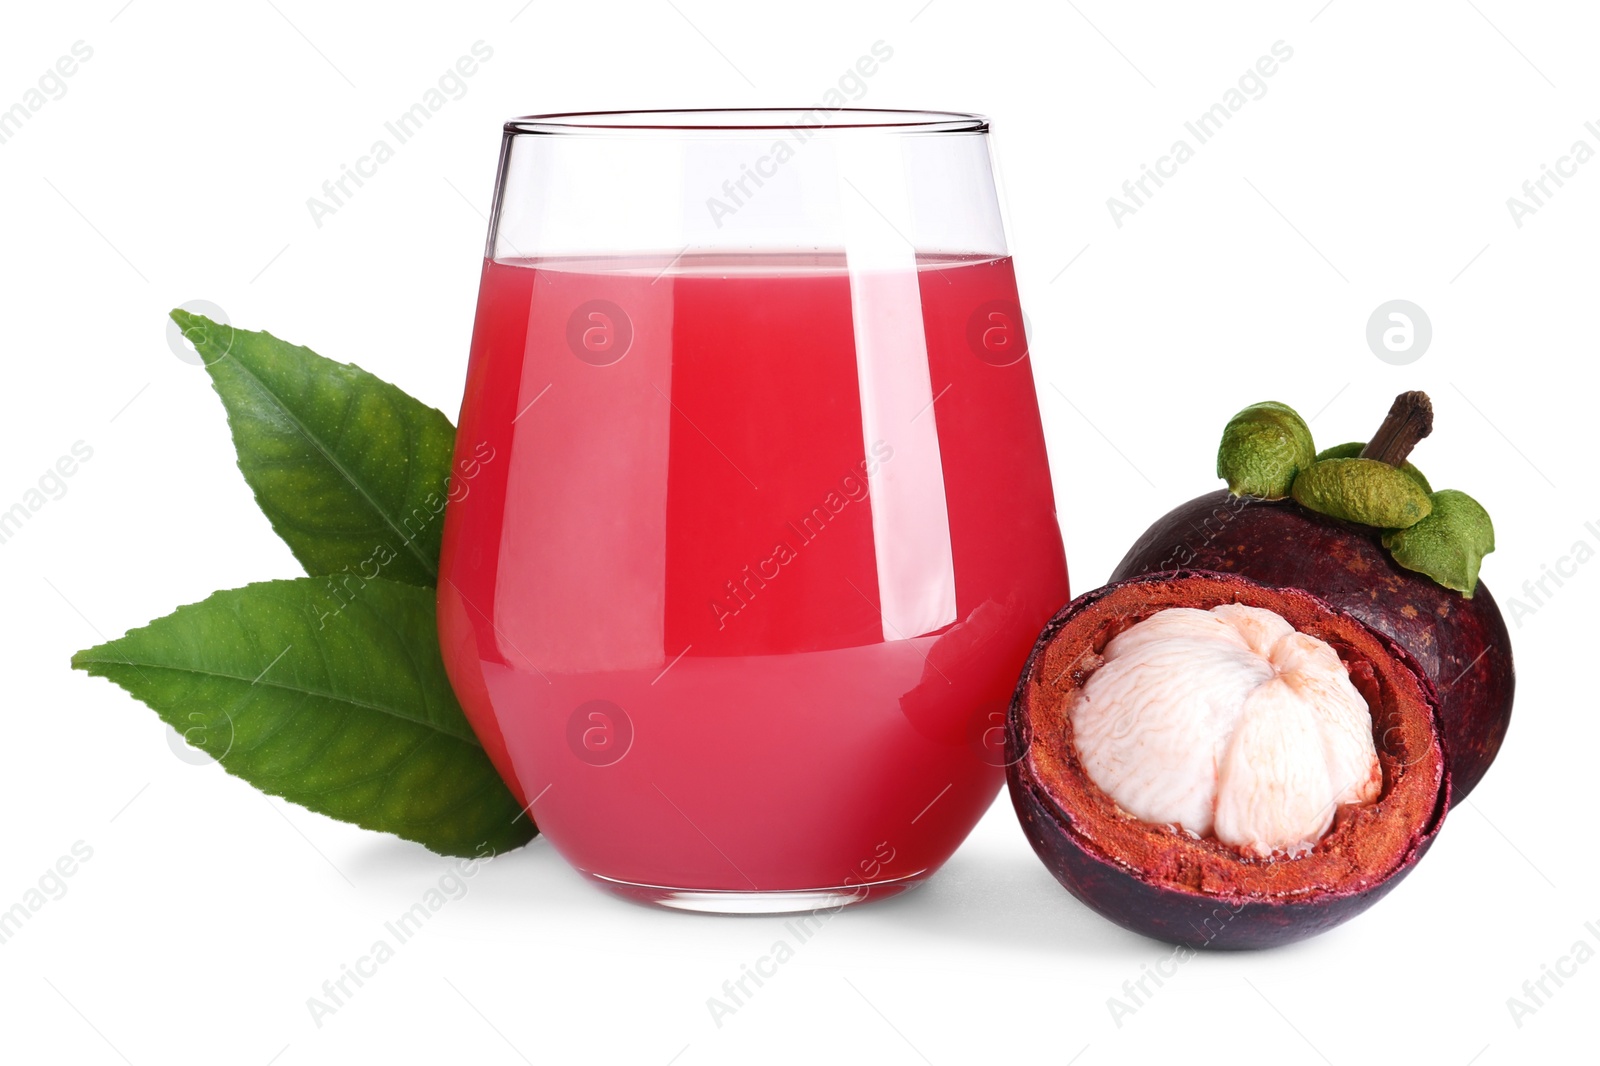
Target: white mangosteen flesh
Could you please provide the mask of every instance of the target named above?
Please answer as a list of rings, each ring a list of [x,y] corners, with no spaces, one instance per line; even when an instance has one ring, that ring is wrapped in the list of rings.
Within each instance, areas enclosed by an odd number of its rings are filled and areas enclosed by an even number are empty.
[[[1227,603],[1208,610],[1169,607],[1139,621],[1107,642],[1101,663],[1067,708],[1079,759],[1090,779],[1126,813],[1143,822],[1174,825],[1256,857],[1305,854],[1330,830],[1340,805],[1372,803],[1381,793],[1382,780],[1369,709],[1335,650],[1326,642],[1298,631],[1273,611]]]

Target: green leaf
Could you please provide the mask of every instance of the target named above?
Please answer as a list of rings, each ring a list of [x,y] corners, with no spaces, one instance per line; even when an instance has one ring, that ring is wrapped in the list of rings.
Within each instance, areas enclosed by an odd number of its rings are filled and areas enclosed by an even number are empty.
[[[434,585],[455,431],[447,417],[356,366],[336,362],[262,332],[245,331],[178,309],[170,314],[196,348],[225,407],[243,475],[273,527],[311,576],[334,574],[346,569],[369,574],[379,554],[390,558],[381,568],[382,577],[427,586]]]
[[[1457,490],[1441,490],[1432,495],[1432,512],[1409,528],[1391,531],[1383,536],[1383,543],[1399,566],[1425,574],[1444,586],[1462,592],[1468,599],[1474,594],[1482,558],[1495,549],[1492,522],[1485,509],[1470,496]]]
[[[1314,459],[1314,447],[1310,430],[1302,418],[1289,406],[1273,401],[1264,401],[1241,410],[1226,425],[1218,450],[1217,475],[1227,481],[1231,493],[1236,496],[1248,495],[1277,500],[1287,496],[1298,472],[1311,465]]]
[[[364,828],[393,833],[443,854],[464,856],[519,847],[536,833],[478,743],[448,684],[435,631],[434,591],[380,579],[362,583],[298,577],[221,592],[73,658],[73,666],[119,684],[226,769],[263,791]]]
[[[1407,473],[1380,460],[1357,457],[1324,459],[1313,463],[1295,478],[1291,492],[1298,503],[1317,512],[1354,523],[1383,528],[1400,528],[1413,525],[1430,513],[1432,504],[1422,486]]]
[[[1330,447],[1316,454],[1316,460],[1340,458],[1358,458],[1366,446],[1365,442],[1356,441]],[[1406,460],[1400,467],[1420,485],[1425,493],[1431,493],[1432,489],[1427,479],[1415,465]]]

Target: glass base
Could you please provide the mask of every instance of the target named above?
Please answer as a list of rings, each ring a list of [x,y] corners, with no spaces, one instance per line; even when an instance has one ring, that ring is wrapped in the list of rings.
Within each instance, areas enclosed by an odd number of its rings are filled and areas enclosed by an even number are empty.
[[[844,906],[889,898],[916,886],[926,878],[927,870],[898,878],[868,883],[810,889],[754,891],[688,889],[634,883],[581,871],[591,881],[626,899],[673,910],[722,915],[776,915],[840,909]]]

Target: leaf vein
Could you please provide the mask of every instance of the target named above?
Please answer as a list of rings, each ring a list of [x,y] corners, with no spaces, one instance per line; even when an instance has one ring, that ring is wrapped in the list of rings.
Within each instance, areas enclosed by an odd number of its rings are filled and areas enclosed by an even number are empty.
[[[272,403],[276,408],[351,486],[401,539],[407,549],[422,565],[427,573],[437,576],[437,567],[385,510],[345,465],[321,440],[314,436],[283,400],[240,360],[236,359],[232,362]]]
[[[481,748],[481,744],[474,735],[447,728],[431,717],[419,719],[387,706],[346,695],[262,679],[254,684],[379,712],[410,722],[427,726],[441,734]],[[92,664],[126,666],[233,681],[248,685],[252,684],[252,679],[236,674],[154,662],[93,657],[81,657],[79,661],[85,665]]]

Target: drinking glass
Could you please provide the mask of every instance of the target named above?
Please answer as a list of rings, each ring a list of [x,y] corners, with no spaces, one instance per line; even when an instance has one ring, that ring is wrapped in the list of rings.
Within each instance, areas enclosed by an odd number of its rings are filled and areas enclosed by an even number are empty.
[[[810,910],[891,895],[926,878],[949,857],[993,800],[1003,779],[1002,720],[1020,669],[1042,625],[1069,593],[1023,321],[992,176],[987,120],[961,113],[848,110],[618,111],[525,117],[506,124],[459,426],[438,593],[440,638],[452,682],[490,756],[552,845],[582,874],[628,897],[675,908],[738,913]]]

